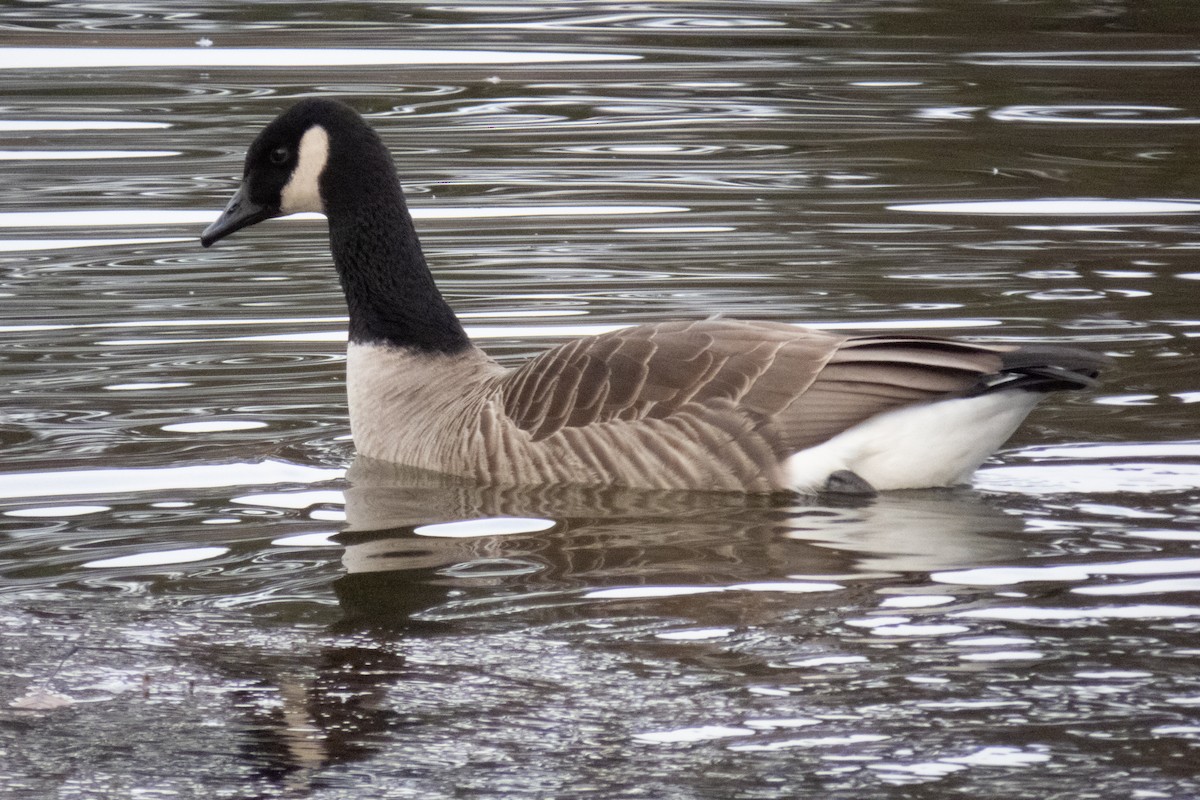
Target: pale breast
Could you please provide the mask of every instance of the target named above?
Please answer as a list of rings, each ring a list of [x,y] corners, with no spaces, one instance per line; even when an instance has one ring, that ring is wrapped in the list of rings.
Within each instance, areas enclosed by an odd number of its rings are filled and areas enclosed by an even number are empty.
[[[493,389],[490,378],[506,371],[476,348],[454,355],[420,353],[398,347],[352,343],[347,350],[347,392],[352,433],[357,450],[365,456],[426,469],[462,475],[475,475],[480,418]]]

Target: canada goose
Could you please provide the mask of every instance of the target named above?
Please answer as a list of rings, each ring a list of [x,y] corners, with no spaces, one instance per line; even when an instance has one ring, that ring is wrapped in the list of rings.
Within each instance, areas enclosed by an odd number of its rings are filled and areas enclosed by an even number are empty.
[[[1045,392],[1090,387],[1107,358],[1069,347],[988,345],[904,334],[849,336],[785,324],[716,319],[635,326],[555,346],[515,370],[503,368],[473,344],[437,288],[421,249],[390,154],[372,128],[351,107],[328,99],[309,99],[296,104],[269,124],[249,147],[241,186],[200,239],[205,247],[246,226],[296,212],[324,212],[328,219],[332,254],[349,309],[347,381],[351,429],[360,454],[493,484],[603,484],[642,488],[767,492],[785,490],[855,492],[960,484],[1010,436]]]

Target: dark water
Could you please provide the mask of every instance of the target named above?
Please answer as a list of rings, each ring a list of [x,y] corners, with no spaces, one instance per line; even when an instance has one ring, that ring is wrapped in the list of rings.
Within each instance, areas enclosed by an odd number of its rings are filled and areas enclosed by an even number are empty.
[[[372,3],[19,3],[0,8],[0,328],[4,402],[0,424],[0,797],[770,798],[817,797],[1182,798],[1200,795],[1200,436],[1199,432],[1200,160],[1197,156],[1200,15],[1191,1],[963,2],[458,4]],[[231,193],[252,135],[292,99],[339,95],[370,115],[397,156],[437,278],[477,339],[512,362],[566,336],[630,322],[721,314],[860,329],[932,328],[989,341],[1076,341],[1113,354],[1118,363],[1100,393],[1050,400],[968,489],[897,494],[866,502],[561,490],[492,492],[353,460],[342,394],[344,318],[320,221],[278,221],[203,252],[195,238]]]

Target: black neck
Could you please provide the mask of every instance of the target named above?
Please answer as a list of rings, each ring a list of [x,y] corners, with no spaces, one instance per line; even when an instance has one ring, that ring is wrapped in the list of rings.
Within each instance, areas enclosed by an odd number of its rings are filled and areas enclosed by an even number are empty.
[[[355,164],[338,164],[334,153],[322,179],[322,192],[329,222],[331,249],[349,310],[349,340],[358,344],[386,344],[439,353],[455,353],[471,346],[465,331],[437,288],[425,259],[388,152],[379,144],[384,156],[379,159],[360,159]]]

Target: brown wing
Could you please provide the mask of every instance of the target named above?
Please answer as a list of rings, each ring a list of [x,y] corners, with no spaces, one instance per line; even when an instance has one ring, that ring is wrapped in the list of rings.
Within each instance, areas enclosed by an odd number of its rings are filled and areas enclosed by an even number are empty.
[[[906,405],[967,393],[983,386],[982,379],[1003,370],[1003,355],[1016,348],[983,345],[936,338],[880,336],[863,336],[848,338],[831,357],[816,379],[774,422],[791,453],[818,444],[874,415]]]
[[[518,426],[530,432],[536,441],[562,429],[609,421],[667,417],[689,403],[709,403],[720,399],[736,401],[755,413],[768,417],[782,410],[808,386],[845,337],[780,324],[713,320],[638,326],[574,341],[540,355],[504,378],[504,411]]]
[[[574,341],[542,354],[503,378],[504,409],[509,418],[538,441],[561,430],[617,420],[664,419],[686,407],[735,408],[758,423],[781,455],[816,444],[873,415],[902,405],[969,390],[982,377],[1001,367],[1000,353],[1008,350],[945,340],[890,336],[850,337],[783,324],[711,320],[633,327]]]

